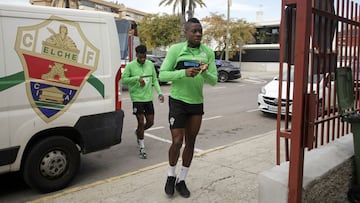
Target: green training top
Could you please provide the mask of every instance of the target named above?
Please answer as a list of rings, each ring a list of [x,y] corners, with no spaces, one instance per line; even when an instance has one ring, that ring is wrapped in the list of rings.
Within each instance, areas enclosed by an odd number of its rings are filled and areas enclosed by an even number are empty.
[[[171,81],[171,89],[170,96],[175,99],[180,100],[186,103],[191,104],[198,104],[203,103],[203,86],[204,82],[214,86],[217,82],[218,78],[217,75],[217,71],[215,63],[215,55],[213,51],[207,46],[202,44],[198,48],[194,48],[188,47],[188,42],[181,42],[170,47],[160,69],[160,73],[159,77],[161,81]],[[200,74],[199,74],[194,77],[186,77],[185,68],[178,64],[186,64],[183,62],[196,62],[205,64],[209,64],[208,69]]]
[[[153,100],[153,91],[152,87],[154,86],[158,94],[162,94],[155,69],[154,64],[150,60],[146,60],[144,64],[140,64],[136,59],[131,62],[127,64],[123,73],[122,74],[122,84],[128,84],[128,87],[132,103],[133,102],[148,102]],[[145,82],[145,86],[141,87],[139,80],[141,76]]]

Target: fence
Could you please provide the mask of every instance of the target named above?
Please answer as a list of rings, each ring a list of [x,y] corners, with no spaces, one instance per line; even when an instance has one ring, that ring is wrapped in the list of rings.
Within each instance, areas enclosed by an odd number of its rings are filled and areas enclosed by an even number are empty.
[[[351,67],[354,80],[355,102],[354,108],[358,111],[360,106],[359,81],[360,30],[359,26],[360,10],[359,4],[349,0],[282,0],[282,15],[280,29],[280,62],[279,81],[286,80],[279,83],[277,139],[277,165],[282,161],[289,161],[289,202],[301,202],[301,195],[304,158],[304,150],[310,150],[333,141],[340,137],[350,133],[350,125],[341,121],[337,106],[335,73],[336,68]],[[285,158],[280,158],[280,150],[281,146],[285,147]],[[286,112],[283,117],[280,112]]]

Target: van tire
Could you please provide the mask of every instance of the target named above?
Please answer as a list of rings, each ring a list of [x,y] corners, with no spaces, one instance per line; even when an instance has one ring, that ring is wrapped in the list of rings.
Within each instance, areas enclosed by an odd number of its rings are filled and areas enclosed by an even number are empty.
[[[51,192],[62,189],[68,185],[77,173],[80,163],[80,153],[77,147],[73,141],[65,137],[58,136],[54,136],[42,140],[34,145],[29,152],[24,163],[23,170],[23,176],[25,181],[30,187],[43,193]]]

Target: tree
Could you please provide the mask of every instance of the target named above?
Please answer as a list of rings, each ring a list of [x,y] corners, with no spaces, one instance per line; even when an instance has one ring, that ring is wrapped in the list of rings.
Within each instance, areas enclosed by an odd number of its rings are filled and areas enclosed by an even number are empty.
[[[160,0],[162,1],[158,4],[161,5],[159,6],[164,5],[166,6],[173,5],[173,12],[175,13],[177,7],[180,6],[181,10],[182,22],[184,22],[186,21],[185,16],[187,12],[188,15],[188,19],[192,18],[194,15],[194,10],[196,7],[196,5],[199,5],[201,7],[205,6],[206,8],[206,4],[202,1],[204,0]],[[186,11],[186,7],[188,7],[188,11]]]
[[[188,13],[188,19],[193,17],[194,15],[194,10],[197,4],[198,5],[201,7],[206,6],[206,4],[202,1],[204,0],[161,0],[161,3],[160,1],[159,6],[164,5],[166,6],[173,5],[173,12],[175,13],[177,7],[180,6],[181,10],[181,15],[180,22],[181,28],[180,26],[181,37],[181,41],[183,41],[185,37],[184,38],[183,27],[182,27],[186,21],[186,7],[188,7],[187,15]]]
[[[211,45],[215,46],[215,50],[222,51],[221,58],[225,52],[226,44],[226,26],[224,26],[227,22],[224,15],[220,15],[215,13],[211,13],[210,17],[206,17],[202,19],[204,29],[203,38],[203,42],[211,46]],[[254,34],[256,30],[254,25],[248,23],[244,20],[241,19],[239,20],[230,19],[229,26],[231,36],[229,42],[230,57],[234,56],[237,51],[240,51],[240,47],[250,41],[254,40],[253,34]]]
[[[180,34],[179,30],[181,26],[180,25],[180,15],[171,15],[165,14],[160,16],[159,14],[152,14],[146,16],[139,22],[138,29],[139,34],[141,43],[145,43],[148,49],[152,49],[160,47],[166,47],[179,41],[180,39]]]
[[[195,11],[194,11],[196,7],[196,5],[198,5],[202,8],[203,6],[206,7],[206,4],[201,0],[189,0],[187,15],[188,13],[188,19],[193,18]]]

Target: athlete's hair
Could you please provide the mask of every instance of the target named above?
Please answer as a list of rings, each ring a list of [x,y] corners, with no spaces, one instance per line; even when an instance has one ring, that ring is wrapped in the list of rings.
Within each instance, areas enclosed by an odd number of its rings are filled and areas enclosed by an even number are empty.
[[[135,49],[136,53],[145,54],[147,51],[147,49],[145,45],[138,45]]]
[[[185,24],[185,30],[187,30],[190,24],[195,23],[199,23],[200,25],[200,21],[196,18],[192,18],[188,19],[188,20]]]
[[[190,18],[190,20],[189,18],[187,22],[196,23],[200,23],[200,21],[196,18]]]

